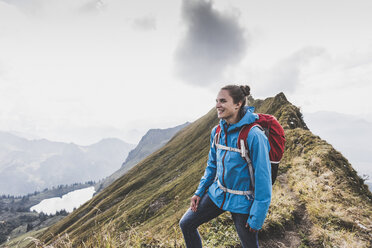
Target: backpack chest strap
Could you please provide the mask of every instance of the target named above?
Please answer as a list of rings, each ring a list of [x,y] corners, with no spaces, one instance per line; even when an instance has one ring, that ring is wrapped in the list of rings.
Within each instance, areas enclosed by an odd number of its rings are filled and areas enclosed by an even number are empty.
[[[232,147],[230,147],[220,144],[216,142],[213,143],[217,149],[225,150],[240,153],[242,157],[243,158],[248,159],[247,161],[251,160],[249,158],[248,151],[245,147],[244,142],[244,140],[240,140],[241,142],[241,149]]]
[[[223,191],[226,193],[226,192],[229,193],[237,195],[243,195],[247,196],[248,199],[253,199],[254,197],[254,192],[250,190],[246,191],[242,191],[229,189],[223,186],[219,180],[217,180],[218,187]]]
[[[230,151],[241,153],[242,151],[241,149],[230,147],[219,144],[216,144],[216,148],[218,149]]]

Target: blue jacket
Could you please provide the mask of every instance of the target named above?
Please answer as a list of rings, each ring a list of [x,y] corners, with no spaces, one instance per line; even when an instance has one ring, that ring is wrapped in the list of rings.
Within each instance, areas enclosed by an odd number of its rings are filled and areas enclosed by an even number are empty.
[[[248,223],[250,227],[256,230],[261,229],[267,214],[271,200],[271,192],[272,188],[271,177],[271,168],[269,156],[270,145],[267,138],[262,130],[257,127],[253,127],[248,134],[247,140],[250,156],[254,170],[255,184],[255,189],[254,200],[250,199],[243,195],[238,195],[224,192],[219,188],[216,180],[216,176],[223,185],[230,189],[242,191],[246,191],[250,190],[250,177],[247,162],[241,157],[240,153],[218,149],[213,144],[214,137],[216,132],[216,126],[211,132],[209,156],[206,169],[195,194],[202,197],[207,190],[210,198],[221,209],[234,213],[249,214]],[[221,128],[219,143],[226,146],[233,147],[237,147],[237,140],[241,127],[251,123],[258,119],[258,115],[253,113],[254,107],[245,107],[246,112],[242,119],[237,123],[229,125],[225,120],[221,119],[219,124]]]

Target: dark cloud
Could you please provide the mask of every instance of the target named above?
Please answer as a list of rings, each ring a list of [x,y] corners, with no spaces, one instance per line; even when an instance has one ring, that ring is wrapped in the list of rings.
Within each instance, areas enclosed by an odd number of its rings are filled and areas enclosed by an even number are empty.
[[[203,86],[221,82],[224,70],[229,66],[236,64],[242,59],[245,54],[248,42],[245,36],[246,30],[239,25],[237,16],[230,15],[220,12],[213,8],[213,2],[209,1],[183,0],[181,12],[183,21],[186,26],[186,31],[185,35],[179,44],[175,53],[175,74],[188,83]]]
[[[155,30],[156,28],[156,21],[155,17],[151,16],[147,16],[139,18],[138,18],[133,21],[133,27],[136,29],[147,31],[150,30]]]

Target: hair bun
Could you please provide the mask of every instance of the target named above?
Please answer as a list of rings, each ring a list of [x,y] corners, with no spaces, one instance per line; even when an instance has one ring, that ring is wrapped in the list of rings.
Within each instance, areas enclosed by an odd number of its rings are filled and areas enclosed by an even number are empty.
[[[240,88],[243,93],[245,96],[249,96],[250,94],[250,87],[247,85],[240,85]]]

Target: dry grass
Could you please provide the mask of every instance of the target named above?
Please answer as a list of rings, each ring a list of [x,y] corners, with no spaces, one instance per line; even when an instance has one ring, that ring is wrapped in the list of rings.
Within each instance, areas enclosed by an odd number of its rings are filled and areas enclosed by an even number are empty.
[[[355,179],[351,178],[340,177],[340,170],[344,170],[344,165],[347,161],[329,161],[329,154],[336,153],[331,146],[319,146],[306,154],[292,159],[292,168],[288,171],[289,179],[289,187],[291,187],[302,203],[306,205],[306,209],[313,224],[309,241],[317,247],[370,247],[371,243],[372,219],[371,221],[372,209],[370,201],[356,192],[353,186]]]
[[[276,182],[273,188],[273,193],[271,202],[269,212],[264,224],[263,229],[268,231],[278,229],[284,231],[285,227],[285,224],[291,222],[294,218],[293,214],[298,204],[296,200],[293,196],[293,193],[289,191],[289,188],[285,185],[281,184],[278,177],[278,182]]]

